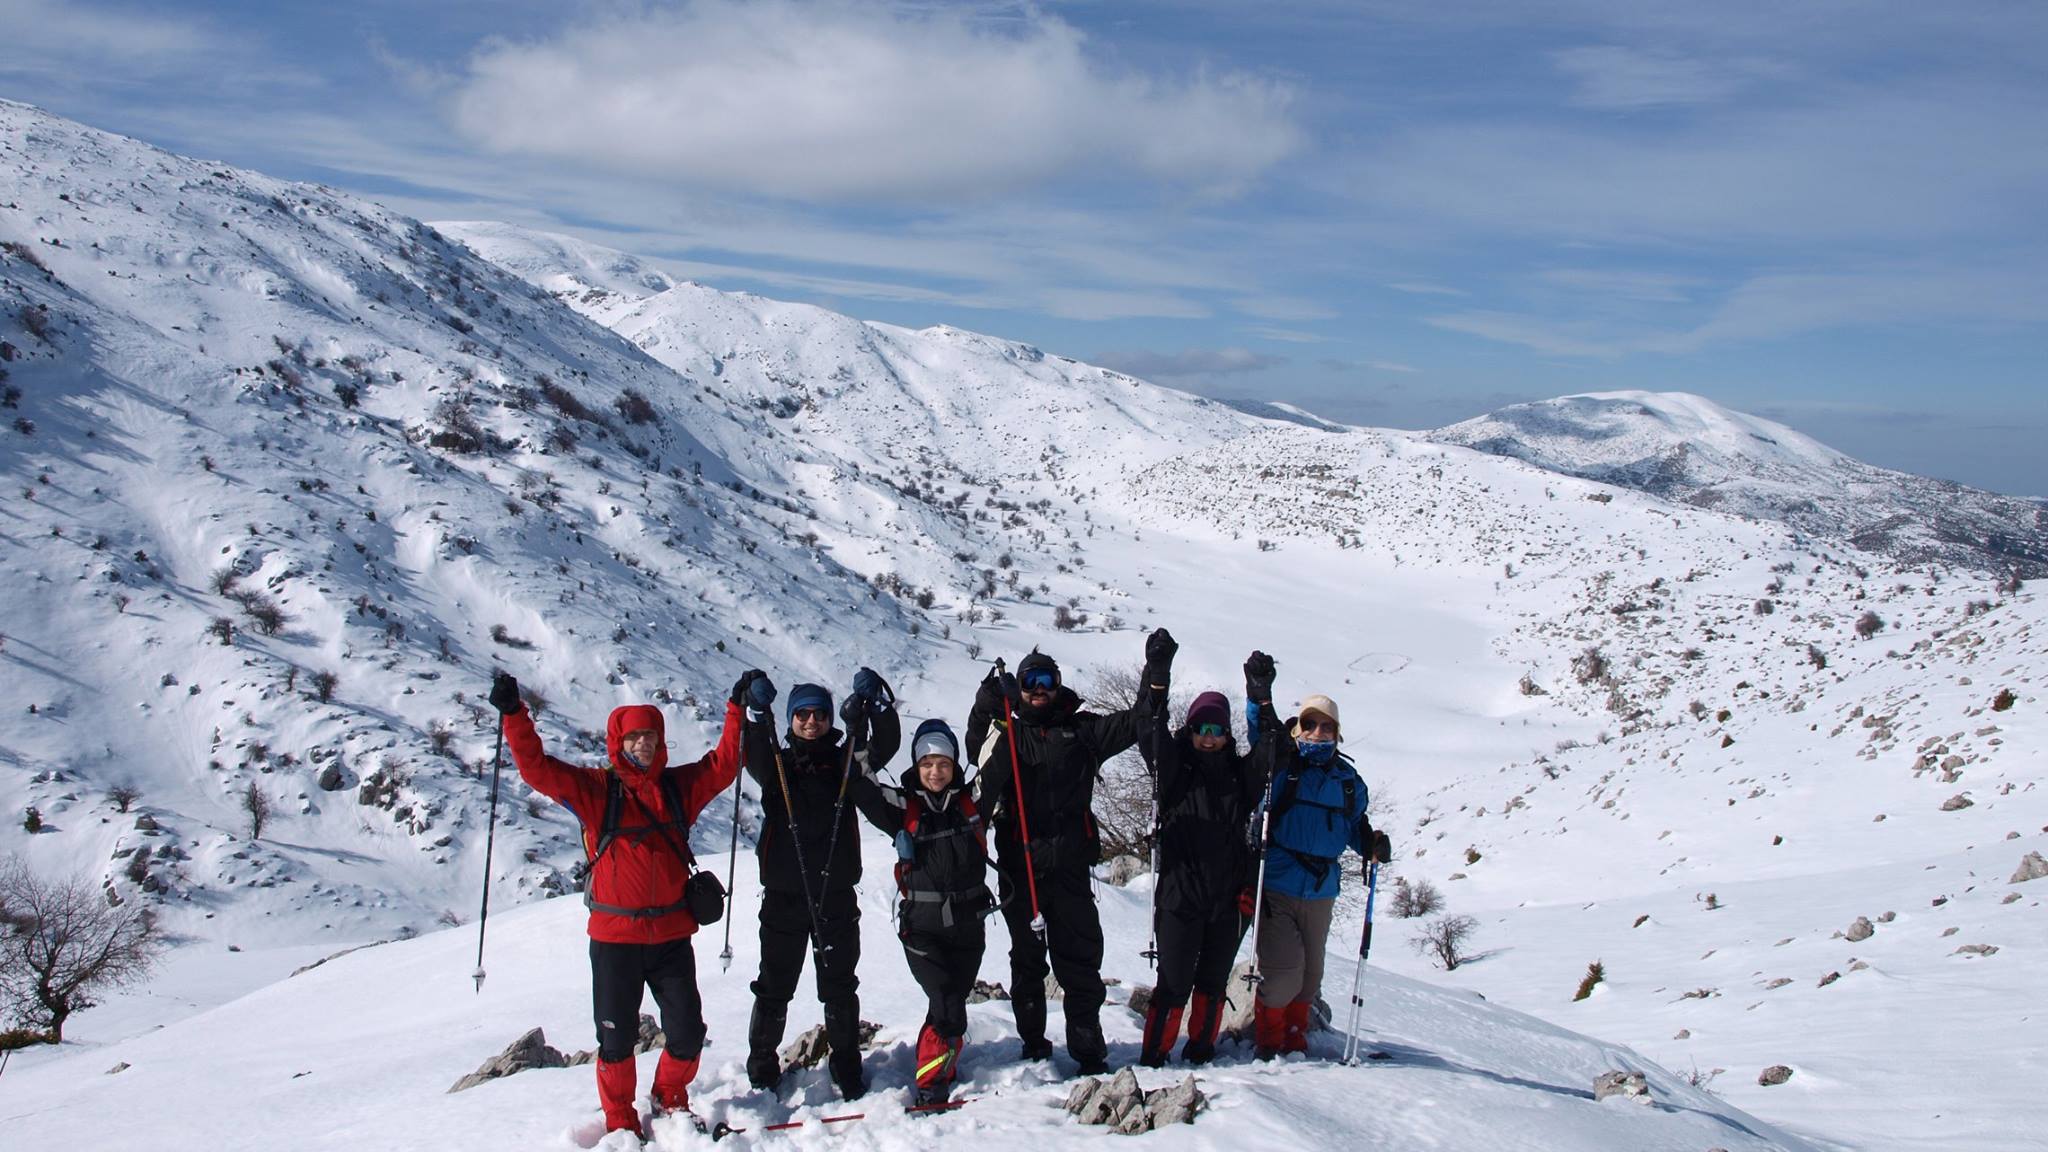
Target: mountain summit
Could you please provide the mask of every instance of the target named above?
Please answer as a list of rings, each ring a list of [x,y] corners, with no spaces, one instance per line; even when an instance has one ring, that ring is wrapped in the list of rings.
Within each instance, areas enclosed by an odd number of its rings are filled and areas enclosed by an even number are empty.
[[[1730,410],[1691,394],[1625,391],[1576,395],[1516,405],[1426,434],[1429,439],[1524,461],[1544,469],[1648,492],[1668,500],[1757,519],[1780,521],[1810,535],[1847,542],[1911,565],[1940,562],[1987,571],[2016,570],[2028,578],[2048,574],[2048,509],[2036,503],[1876,467],[1851,458],[1783,425]]]

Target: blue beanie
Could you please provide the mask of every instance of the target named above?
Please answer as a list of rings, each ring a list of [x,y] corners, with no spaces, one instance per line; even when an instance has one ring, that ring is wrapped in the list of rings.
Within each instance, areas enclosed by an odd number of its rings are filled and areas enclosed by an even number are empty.
[[[832,711],[832,696],[827,688],[813,683],[801,683],[791,689],[786,704],[786,721],[792,722],[796,711],[803,708],[818,708],[823,710],[829,718]]]
[[[917,728],[912,741],[912,764],[914,765],[927,755],[936,754],[944,755],[958,765],[961,760],[958,741],[948,724],[942,719],[933,718],[925,721]]]

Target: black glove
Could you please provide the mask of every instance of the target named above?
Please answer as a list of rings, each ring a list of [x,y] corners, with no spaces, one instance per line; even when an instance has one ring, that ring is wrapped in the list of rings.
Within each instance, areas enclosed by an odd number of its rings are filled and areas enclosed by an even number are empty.
[[[748,669],[735,683],[730,698],[732,704],[766,714],[771,707],[776,696],[776,690],[772,682],[762,670]]]
[[[1170,667],[1179,647],[1177,643],[1164,627],[1157,629],[1148,636],[1145,643],[1145,658],[1147,666]]]
[[[1370,834],[1371,858],[1375,861],[1382,864],[1391,863],[1393,855],[1389,838],[1383,831],[1373,830]]]
[[[508,673],[498,672],[494,676],[488,699],[492,706],[502,715],[513,715],[518,713],[524,708],[517,680]]]
[[[1001,712],[1004,696],[1001,673],[993,666],[978,686],[974,704],[974,708],[990,716],[996,716]]]
[[[857,694],[850,694],[842,701],[838,710],[838,714],[847,731],[852,732],[857,724],[864,728],[869,710],[866,701]]]
[[[862,667],[854,676],[852,696],[848,699],[860,699],[869,713],[878,713],[887,711],[894,707],[894,695],[884,678],[870,668]]]
[[[1272,697],[1271,691],[1276,674],[1276,666],[1272,657],[1260,651],[1254,651],[1244,664],[1247,698],[1255,704],[1270,704]]]

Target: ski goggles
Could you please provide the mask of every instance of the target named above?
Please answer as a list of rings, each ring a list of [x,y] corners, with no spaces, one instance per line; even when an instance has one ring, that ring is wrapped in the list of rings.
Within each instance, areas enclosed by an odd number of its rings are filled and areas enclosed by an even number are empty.
[[[1218,738],[1231,735],[1227,725],[1215,723],[1203,723],[1193,726],[1194,735],[1201,737]]]
[[[1020,687],[1026,691],[1036,691],[1053,692],[1058,686],[1059,680],[1056,673],[1046,669],[1036,668],[1024,673],[1019,679]]]

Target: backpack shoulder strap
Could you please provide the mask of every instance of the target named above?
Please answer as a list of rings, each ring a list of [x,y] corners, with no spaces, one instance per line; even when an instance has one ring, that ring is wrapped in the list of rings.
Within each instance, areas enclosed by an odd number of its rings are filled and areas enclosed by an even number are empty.
[[[606,798],[595,848],[589,851],[589,863],[594,866],[609,848],[616,838],[621,818],[624,796],[622,782],[615,773],[608,770],[606,774],[607,782]]]
[[[688,844],[688,823],[680,788],[672,772],[665,770],[657,778],[657,784],[668,812],[669,820],[659,826],[664,837],[689,869],[696,868],[696,859]]]

